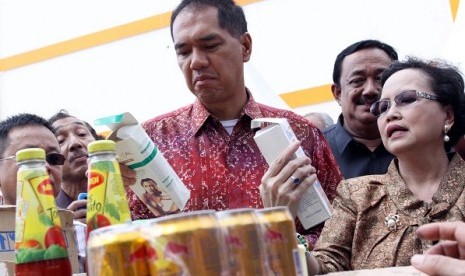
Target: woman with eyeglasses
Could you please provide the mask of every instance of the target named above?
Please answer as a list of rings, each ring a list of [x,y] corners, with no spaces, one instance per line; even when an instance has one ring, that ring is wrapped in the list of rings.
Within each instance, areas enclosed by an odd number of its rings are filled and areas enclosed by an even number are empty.
[[[415,254],[420,254],[427,250],[434,242],[419,239],[415,234],[419,226],[435,221],[465,221],[465,163],[462,158],[450,150],[465,133],[465,105],[464,82],[460,72],[454,67],[442,62],[424,61],[410,57],[407,61],[393,63],[382,75],[382,90],[381,99],[372,105],[371,111],[377,118],[378,126],[383,143],[387,150],[396,156],[390,165],[387,173],[383,175],[371,175],[344,180],[339,184],[337,196],[333,203],[333,217],[327,221],[317,244],[307,260],[310,274],[323,274],[336,271],[368,269],[410,265],[410,258]]]

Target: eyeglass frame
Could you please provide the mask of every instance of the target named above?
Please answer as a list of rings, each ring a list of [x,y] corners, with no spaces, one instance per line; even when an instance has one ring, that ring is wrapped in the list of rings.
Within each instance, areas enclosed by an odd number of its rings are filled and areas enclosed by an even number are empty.
[[[389,110],[392,105],[391,102],[393,102],[389,99],[382,99],[373,103],[370,107],[370,113],[374,115],[375,117],[379,117],[383,114],[384,114]],[[396,101],[396,97],[407,92],[415,92],[416,94],[416,100],[413,102],[401,105],[399,106],[404,106],[412,104],[422,98],[435,101],[439,101],[439,100],[438,96],[425,92],[419,91],[412,89],[406,89],[408,90],[404,90],[397,94],[394,98],[394,102],[398,105],[398,102]],[[373,110],[375,105],[380,105],[378,104],[382,102],[387,102],[388,104],[387,108],[384,112],[380,112],[378,115],[374,114]]]
[[[49,164],[53,166],[59,166],[64,165],[65,160],[66,162],[66,157],[63,155],[59,153],[56,152],[46,153],[45,161]],[[49,162],[50,158],[48,157],[52,155],[59,156],[61,156],[59,160],[61,160],[63,161],[55,164],[52,164],[55,162]],[[16,155],[12,155],[4,158],[0,158],[0,162],[6,161],[9,160],[14,160],[16,159]]]

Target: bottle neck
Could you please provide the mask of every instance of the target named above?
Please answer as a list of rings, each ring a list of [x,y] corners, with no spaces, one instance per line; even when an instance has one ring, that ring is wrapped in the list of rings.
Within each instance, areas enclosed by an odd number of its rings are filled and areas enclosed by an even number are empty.
[[[116,156],[116,153],[113,151],[101,151],[99,152],[94,152],[89,154],[89,162],[100,160],[115,160]]]
[[[90,153],[89,152],[89,157],[91,157],[97,155],[116,155],[116,152],[114,151],[98,151]]]
[[[38,166],[45,165],[45,160],[43,159],[25,159],[27,160],[22,160],[18,162],[17,161],[18,166],[28,165],[33,166]]]

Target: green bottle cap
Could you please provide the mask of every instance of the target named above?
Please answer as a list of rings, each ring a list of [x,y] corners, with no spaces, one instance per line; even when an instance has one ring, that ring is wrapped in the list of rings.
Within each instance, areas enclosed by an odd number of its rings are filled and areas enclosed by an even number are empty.
[[[28,149],[24,149],[17,151],[16,156],[16,161],[19,162],[27,160],[38,159],[45,160],[46,154],[44,150],[40,148],[26,148]]]
[[[115,151],[116,145],[114,141],[110,140],[97,140],[99,141],[94,141],[88,144],[88,150],[89,154],[102,151]]]

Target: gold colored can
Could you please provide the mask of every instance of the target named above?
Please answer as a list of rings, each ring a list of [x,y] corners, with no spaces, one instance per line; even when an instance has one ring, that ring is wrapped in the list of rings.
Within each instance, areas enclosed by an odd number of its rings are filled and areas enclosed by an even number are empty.
[[[226,255],[226,251],[218,222],[214,211],[204,210],[172,215],[155,219],[152,223],[141,228],[148,241],[149,263],[151,275],[162,275],[166,276],[177,275],[226,275],[228,270]]]
[[[261,233],[259,221],[254,209],[248,208],[227,210],[216,213],[219,223],[222,228],[226,246],[228,252],[228,256],[230,275],[240,276],[257,275],[264,275],[265,267],[264,245]]]
[[[133,276],[141,276],[150,275],[147,262],[148,256],[146,249],[146,241],[143,237],[141,232],[134,226],[129,224],[121,224],[110,226],[97,229],[91,232],[87,244],[87,275],[92,276],[108,276],[112,275]]]
[[[265,245],[267,275],[297,275],[294,259],[295,254],[297,254],[298,249],[295,226],[294,221],[287,207],[272,207],[263,209],[256,210],[260,222],[261,222],[263,237]]]

